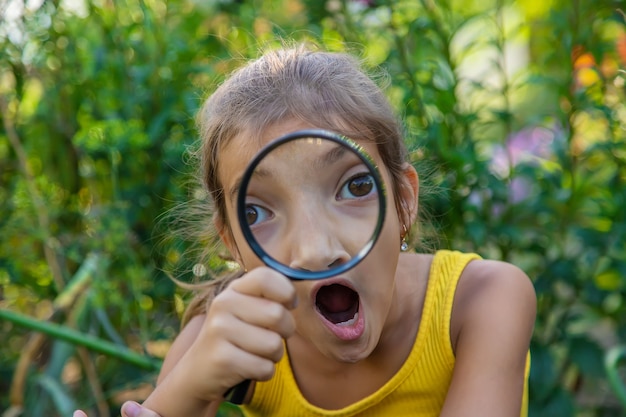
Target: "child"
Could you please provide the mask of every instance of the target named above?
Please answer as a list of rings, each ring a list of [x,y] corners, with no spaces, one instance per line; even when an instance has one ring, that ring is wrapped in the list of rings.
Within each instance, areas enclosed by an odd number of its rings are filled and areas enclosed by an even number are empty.
[[[401,128],[384,94],[349,55],[316,51],[302,45],[270,52],[235,72],[205,103],[198,116],[202,145],[200,152],[202,180],[214,202],[213,225],[242,271],[226,279],[212,282],[187,310],[189,319],[167,355],[156,388],[143,405],[142,416],[178,417],[214,416],[228,389],[247,379],[252,380],[242,410],[246,416],[490,416],[507,417],[526,415],[526,387],[529,365],[528,350],[535,317],[535,297],[532,284],[525,274],[510,264],[480,259],[477,255],[446,251],[424,254],[406,252],[406,241],[418,214],[419,181],[415,169],[406,160]],[[362,145],[378,164],[387,187],[387,216],[379,239],[366,259],[341,277],[318,281],[292,281],[263,265],[250,250],[239,228],[232,192],[251,158],[265,143],[284,134],[304,128],[326,129],[347,136]],[[319,307],[324,288],[333,285],[349,290],[357,311],[352,320],[339,324],[330,323]],[[297,258],[302,252],[328,254],[318,239],[298,239],[298,248],[289,255]],[[316,233],[315,226],[304,215],[294,234]],[[125,414],[134,415],[136,404],[125,404]],[[333,332],[333,326],[344,326],[348,331]],[[314,259],[301,260],[304,269]]]

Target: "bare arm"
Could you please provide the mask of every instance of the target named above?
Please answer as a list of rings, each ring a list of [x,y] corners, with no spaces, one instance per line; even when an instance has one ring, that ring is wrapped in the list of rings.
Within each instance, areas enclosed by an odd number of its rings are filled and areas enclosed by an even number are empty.
[[[157,379],[157,385],[160,385],[161,383],[175,367],[176,365],[196,340],[201,330],[206,319],[206,314],[202,314],[194,317],[185,325],[175,340],[166,356]],[[200,408],[206,408],[206,411],[201,411],[199,415],[208,417],[215,416],[220,404],[218,400],[203,406],[201,404]],[[147,408],[149,404],[144,403]],[[180,388],[184,389],[184,385]],[[170,393],[166,395],[171,395],[171,391]]]
[[[265,267],[260,267],[234,281],[212,301],[206,315],[194,317],[180,333],[167,355],[155,389],[142,405],[164,417],[179,417],[214,416],[227,390],[245,379],[266,380],[273,376],[275,363],[279,361],[284,352],[283,339],[289,337],[295,330],[295,322],[289,310],[295,306],[295,289],[287,278]]]
[[[159,375],[157,379],[157,384],[161,383],[165,377],[169,374],[184,354],[190,347],[197,338],[204,322],[206,318],[206,314],[202,314],[194,317],[185,325],[174,341],[167,354],[162,365]]]
[[[475,416],[488,417],[519,417],[523,395],[525,364],[536,313],[536,299],[532,283],[522,271],[509,264],[493,261],[472,261],[466,268],[459,283],[455,297],[451,325],[451,338],[456,358],[455,368],[441,417]]]

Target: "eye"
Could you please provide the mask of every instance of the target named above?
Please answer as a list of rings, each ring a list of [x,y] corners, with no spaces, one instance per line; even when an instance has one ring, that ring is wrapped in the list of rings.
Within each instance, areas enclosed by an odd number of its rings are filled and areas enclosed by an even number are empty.
[[[257,224],[266,220],[270,218],[272,214],[269,210],[258,205],[250,204],[246,206],[246,216],[247,224],[251,226]]]
[[[368,173],[359,173],[345,182],[341,188],[337,196],[340,199],[357,199],[365,197],[376,191],[376,186],[373,177]]]

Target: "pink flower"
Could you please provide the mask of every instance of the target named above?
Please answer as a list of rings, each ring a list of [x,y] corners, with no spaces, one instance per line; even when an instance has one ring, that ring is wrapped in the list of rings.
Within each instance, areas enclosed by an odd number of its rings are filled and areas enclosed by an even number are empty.
[[[514,168],[523,165],[531,165],[540,168],[549,161],[554,162],[557,147],[564,139],[561,128],[555,126],[551,128],[540,126],[532,126],[511,134],[504,145],[495,145],[492,149],[492,158],[489,165],[491,173],[504,180],[509,179],[509,192],[508,204],[517,204],[529,198],[533,192],[533,184],[531,179],[515,174]],[[482,207],[483,203],[491,198],[489,193],[474,191],[469,196],[469,203],[476,207]],[[493,216],[499,216],[506,207],[501,204],[492,205]]]

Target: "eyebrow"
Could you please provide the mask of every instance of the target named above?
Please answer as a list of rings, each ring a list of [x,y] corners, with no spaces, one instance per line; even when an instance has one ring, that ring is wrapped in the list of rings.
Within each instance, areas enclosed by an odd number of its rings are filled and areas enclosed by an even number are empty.
[[[312,164],[315,169],[322,170],[330,166],[331,166],[343,157],[349,149],[347,146],[343,146],[339,144],[335,144],[333,148],[322,155],[316,157]],[[235,202],[243,181],[243,174],[235,182],[229,193],[231,201]],[[257,166],[254,171],[254,175],[263,178],[273,177],[272,171],[264,168],[260,168]]]
[[[231,202],[235,202],[243,181],[243,175],[238,177],[229,193]],[[256,167],[254,171],[254,176],[267,177],[271,177],[272,175],[271,171],[261,168]]]

